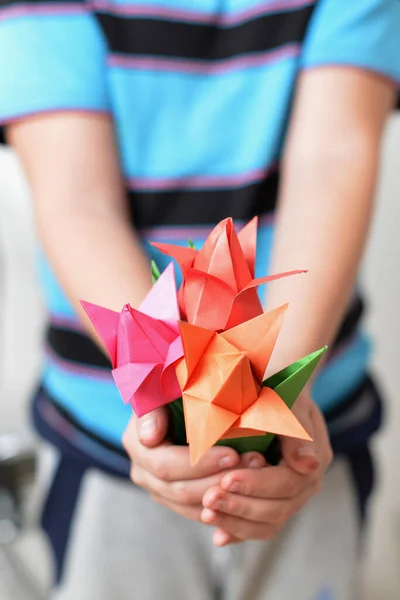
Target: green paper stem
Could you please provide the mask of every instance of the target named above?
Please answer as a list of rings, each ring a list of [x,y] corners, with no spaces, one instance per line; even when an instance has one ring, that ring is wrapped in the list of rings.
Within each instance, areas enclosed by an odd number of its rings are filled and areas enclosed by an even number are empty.
[[[160,272],[156,263],[154,260],[151,260],[152,281],[153,285],[154,285],[159,278],[160,276]]]

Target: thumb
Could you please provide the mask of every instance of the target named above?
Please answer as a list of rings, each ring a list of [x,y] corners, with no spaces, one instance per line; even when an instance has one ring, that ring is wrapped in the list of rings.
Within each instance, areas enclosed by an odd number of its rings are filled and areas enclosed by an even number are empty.
[[[137,419],[137,431],[140,442],[145,446],[151,448],[160,444],[164,439],[167,433],[168,427],[168,413],[166,407],[161,407],[144,415]]]
[[[300,474],[309,475],[316,471],[320,466],[320,459],[318,455],[315,441],[308,441],[286,437],[281,437],[281,450],[283,459],[287,465]],[[307,407],[297,411],[296,416],[311,437],[315,440],[315,433],[312,418],[311,410]]]

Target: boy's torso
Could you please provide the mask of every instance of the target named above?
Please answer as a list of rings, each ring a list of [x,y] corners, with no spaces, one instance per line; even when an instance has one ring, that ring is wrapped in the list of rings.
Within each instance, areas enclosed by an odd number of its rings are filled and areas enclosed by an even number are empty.
[[[166,266],[165,259],[154,255],[146,242],[151,239],[166,242],[185,243],[190,236],[199,246],[214,224],[231,215],[239,225],[256,214],[261,217],[258,248],[257,275],[266,273],[273,240],[273,212],[276,204],[279,180],[279,162],[301,60],[302,46],[316,2],[296,0],[225,2],[214,0],[173,0],[163,3],[147,2],[142,4],[95,2],[90,6],[104,35],[109,96],[120,150],[121,162],[134,223],[150,255],[158,261],[161,268]],[[86,336],[60,288],[45,258],[41,257],[41,275],[50,315],[43,385],[55,408],[59,407],[72,426],[119,448],[121,435],[130,415],[130,408],[123,405],[112,380],[107,361]],[[326,413],[363,386],[369,355],[369,342],[357,331],[363,304],[355,298],[326,368],[316,383],[315,398]]]

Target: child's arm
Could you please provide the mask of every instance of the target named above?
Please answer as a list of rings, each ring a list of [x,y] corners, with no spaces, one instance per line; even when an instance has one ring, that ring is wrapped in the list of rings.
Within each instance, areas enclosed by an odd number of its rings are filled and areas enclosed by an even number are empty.
[[[129,218],[123,183],[120,173],[111,119],[105,116],[66,114],[31,118],[9,127],[9,138],[19,155],[30,186],[39,236],[59,280],[71,301],[88,326],[87,320],[79,304],[80,297],[119,311],[128,300],[134,307],[138,305],[151,286],[150,269]],[[159,408],[141,419],[142,429],[138,432],[138,420],[133,417],[124,437],[124,443],[133,460],[132,479],[177,512],[191,518],[200,518],[202,496],[208,488],[219,483],[227,468],[237,466],[240,458],[232,448],[213,447],[193,470],[190,465],[188,448],[161,444],[167,429],[167,412]],[[150,449],[139,443],[139,435],[146,444],[158,448]]]
[[[151,286],[149,264],[128,217],[128,208],[122,178],[120,172],[112,122],[108,116],[69,114],[65,113],[31,118],[10,126],[8,135],[20,158],[29,184],[33,200],[35,218],[40,239],[62,286],[79,315],[89,324],[79,304],[80,297],[119,311],[128,300],[134,307],[138,305]]]
[[[292,300],[274,355],[275,360],[270,369],[275,371],[332,340],[339,326],[352,293],[369,226],[379,163],[380,147],[383,129],[394,100],[394,84],[365,72],[340,67],[316,69],[303,74],[300,81],[283,162],[283,176],[271,273],[302,267],[310,269],[307,276],[283,280],[270,288],[268,298],[269,308]],[[283,464],[255,471],[249,470],[235,471],[225,476],[221,486],[208,491],[203,500],[206,509],[202,515],[203,521],[221,528],[215,533],[215,544],[222,545],[244,539],[266,539],[274,535],[320,488],[324,473],[332,457],[326,427],[320,411],[312,401],[308,389],[297,401],[294,412],[314,438],[313,443],[282,438]],[[236,482],[233,494],[227,490]]]
[[[284,155],[282,185],[277,216],[276,233],[270,272],[278,272],[299,267],[309,269],[306,277],[290,278],[275,283],[270,287],[267,299],[268,308],[292,300],[276,348],[276,364],[271,364],[271,370],[289,363],[333,340],[354,292],[356,278],[369,228],[379,165],[381,139],[385,123],[394,102],[394,85],[383,79],[353,68],[330,67],[312,70],[304,74],[299,82],[296,101]]]

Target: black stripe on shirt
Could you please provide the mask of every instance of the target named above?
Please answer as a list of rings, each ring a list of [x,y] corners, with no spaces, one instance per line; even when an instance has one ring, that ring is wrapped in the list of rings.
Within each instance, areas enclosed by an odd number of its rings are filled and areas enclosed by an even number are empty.
[[[313,11],[313,5],[287,12],[268,14],[231,27],[220,27],[215,25],[163,20],[158,18],[127,17],[106,12],[97,13],[98,18],[104,30],[110,49],[113,53],[124,54],[171,57],[209,61],[226,59],[243,54],[264,52],[291,43],[299,43],[303,40],[309,20]]]
[[[46,341],[50,349],[54,351],[57,355],[63,359],[83,365],[110,370],[112,365],[109,360],[91,339],[86,334],[70,329],[65,329],[51,325],[47,328]]]
[[[379,428],[382,422],[382,398],[374,380],[367,374],[359,386],[346,396],[340,404],[324,414],[329,430],[331,425],[335,425],[334,432],[330,431],[331,441],[335,454],[345,453],[348,449],[363,443]],[[71,425],[78,431],[104,448],[113,452],[123,458],[128,457],[123,449],[112,444],[96,433],[83,426],[50,395],[43,387],[37,395],[41,400],[50,404],[56,409],[61,418]],[[361,405],[368,399],[368,410],[358,410]],[[340,420],[340,427],[336,426]],[[353,418],[356,413],[357,419]]]
[[[57,412],[60,417],[69,424],[71,425],[78,431],[97,443],[104,448],[112,452],[125,459],[129,458],[124,450],[124,449],[106,440],[95,432],[90,430],[81,424],[70,412],[60,405],[44,387],[39,389],[38,396],[40,401],[49,403]],[[43,416],[41,416],[39,420],[43,420]]]
[[[219,222],[228,215],[235,220],[249,220],[255,215],[261,215],[274,210],[276,205],[279,182],[279,175],[276,171],[262,181],[236,189],[202,190],[175,190],[151,192],[129,191],[129,200],[135,227],[140,229],[159,226],[190,225],[207,225]]]
[[[367,374],[359,386],[340,403],[324,415],[327,422],[332,446],[335,454],[345,453],[350,449],[358,446],[370,438],[380,427],[383,420],[384,414],[382,397],[375,381]]]
[[[110,369],[111,365],[104,355],[92,341],[83,333],[53,325],[49,325],[47,332],[46,339],[48,346],[57,356],[66,361],[90,368]],[[331,348],[332,353],[340,345],[348,340],[352,339],[357,330],[362,311],[362,304],[360,300],[356,300],[358,301],[352,306],[341,327],[340,333]]]
[[[364,313],[365,309],[365,304],[363,300],[360,296],[356,296],[346,315],[344,320],[339,330],[332,347],[333,350],[347,340],[352,333],[356,331],[358,325]]]

